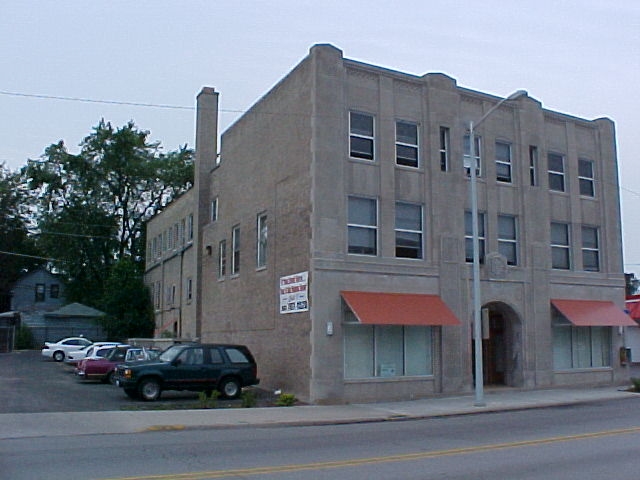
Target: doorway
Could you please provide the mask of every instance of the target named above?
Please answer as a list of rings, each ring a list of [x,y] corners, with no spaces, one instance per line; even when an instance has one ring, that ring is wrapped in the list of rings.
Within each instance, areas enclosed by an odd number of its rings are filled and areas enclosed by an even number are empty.
[[[521,359],[522,358],[521,323],[519,318],[513,309],[504,303],[494,302],[483,306],[483,334],[482,349],[483,371],[483,383],[487,386],[521,386],[523,383]],[[474,380],[475,382],[475,346],[472,338],[472,364]]]

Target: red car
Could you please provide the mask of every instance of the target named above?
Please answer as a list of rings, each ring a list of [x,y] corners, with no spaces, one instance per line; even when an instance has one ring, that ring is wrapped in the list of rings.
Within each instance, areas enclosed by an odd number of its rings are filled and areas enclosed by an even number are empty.
[[[157,357],[157,351],[143,348],[126,345],[120,345],[115,347],[106,357],[90,357],[81,360],[76,368],[75,373],[83,379],[90,380],[99,380],[105,383],[111,383],[117,365],[126,362],[145,360]]]

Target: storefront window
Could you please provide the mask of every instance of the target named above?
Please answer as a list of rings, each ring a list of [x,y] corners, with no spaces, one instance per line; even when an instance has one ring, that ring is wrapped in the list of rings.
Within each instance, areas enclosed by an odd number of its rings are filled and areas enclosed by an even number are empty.
[[[555,316],[553,326],[553,349],[554,369],[559,370],[589,368],[606,367],[611,366],[611,327],[578,327],[571,324],[559,316]]]

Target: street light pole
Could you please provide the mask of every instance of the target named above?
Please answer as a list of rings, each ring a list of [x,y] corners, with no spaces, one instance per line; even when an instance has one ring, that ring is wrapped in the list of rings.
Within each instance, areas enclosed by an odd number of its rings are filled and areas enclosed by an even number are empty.
[[[475,393],[474,406],[485,406],[484,395],[482,336],[481,303],[480,292],[480,280],[479,221],[477,190],[477,170],[474,129],[474,122],[469,120],[469,163],[471,188],[470,188],[472,223],[473,261],[472,271],[473,283],[473,325],[475,372]],[[500,101],[491,108],[475,123],[475,128],[479,125],[491,114],[505,102],[527,95],[527,91],[519,90]]]

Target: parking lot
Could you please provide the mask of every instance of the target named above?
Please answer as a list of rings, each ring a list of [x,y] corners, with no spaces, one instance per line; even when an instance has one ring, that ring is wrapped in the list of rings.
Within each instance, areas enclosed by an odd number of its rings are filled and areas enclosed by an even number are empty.
[[[0,413],[68,412],[121,410],[151,408],[157,409],[164,408],[198,407],[198,394],[191,392],[163,392],[161,401],[151,404],[129,399],[121,389],[113,385],[81,380],[73,373],[73,367],[67,364],[55,362],[42,357],[41,352],[37,351],[20,351],[0,354]]]

